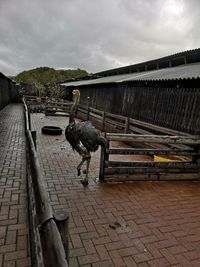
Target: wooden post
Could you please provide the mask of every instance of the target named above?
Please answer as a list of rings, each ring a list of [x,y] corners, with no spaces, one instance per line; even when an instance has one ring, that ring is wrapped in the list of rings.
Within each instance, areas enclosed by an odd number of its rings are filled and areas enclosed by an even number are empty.
[[[66,256],[66,259],[69,265],[69,214],[67,212],[61,211],[56,211],[54,214],[54,219],[55,221],[61,236],[62,241],[64,248]]]
[[[126,117],[125,122],[125,126],[124,133],[127,134],[128,134],[129,128],[129,117]]]
[[[109,147],[109,140],[108,143],[108,148],[101,147],[101,155],[100,162],[99,175],[99,179],[100,181],[104,181],[104,175],[105,165],[105,161],[108,161],[109,155],[108,151]],[[106,134],[104,136],[106,139]]]
[[[90,97],[88,95],[87,100],[87,120],[89,120],[89,116],[90,108],[89,106],[90,102]]]
[[[195,146],[195,149],[196,155],[192,157],[192,162],[196,164],[197,164],[198,170],[198,178],[200,181],[200,145],[199,144]]]
[[[197,158],[198,172],[198,178],[200,181],[200,145],[198,145],[198,150],[197,151],[198,155]]]
[[[27,109],[28,117],[29,130],[31,130],[31,119],[30,112],[29,108]]]
[[[36,136],[37,132],[35,131],[31,131],[32,138],[34,143],[35,149],[36,151],[37,149],[37,134]]]
[[[102,115],[102,131],[106,130],[105,129],[105,112],[103,110]]]

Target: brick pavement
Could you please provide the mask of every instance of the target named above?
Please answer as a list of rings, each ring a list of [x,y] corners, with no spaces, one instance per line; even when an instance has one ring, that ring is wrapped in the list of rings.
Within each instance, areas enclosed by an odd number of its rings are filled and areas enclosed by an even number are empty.
[[[25,150],[25,141],[24,130],[23,111],[22,106],[17,104],[11,104],[0,111],[0,266],[8,267],[17,267],[30,266],[28,247],[27,207],[26,194]]]
[[[63,209],[70,213],[70,266],[94,267],[121,266],[157,266],[200,266],[200,184],[196,182],[139,182],[114,184],[100,183],[95,179],[98,175],[99,151],[94,154],[91,163],[90,182],[88,187],[84,188],[80,183],[76,173],[76,167],[81,157],[72,151],[63,134],[59,136],[49,136],[41,134],[41,127],[45,125],[54,125],[64,128],[69,119],[62,117],[46,117],[42,114],[32,114],[33,128],[38,131],[38,150],[41,166],[50,200],[54,210]]]

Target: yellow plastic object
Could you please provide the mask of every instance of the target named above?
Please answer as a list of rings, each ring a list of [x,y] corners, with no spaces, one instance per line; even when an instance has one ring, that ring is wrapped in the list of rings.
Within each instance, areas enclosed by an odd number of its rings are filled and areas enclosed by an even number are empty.
[[[185,161],[184,159],[180,157],[175,157],[177,156],[173,157],[169,157],[159,156],[154,155],[154,162],[181,162]]]

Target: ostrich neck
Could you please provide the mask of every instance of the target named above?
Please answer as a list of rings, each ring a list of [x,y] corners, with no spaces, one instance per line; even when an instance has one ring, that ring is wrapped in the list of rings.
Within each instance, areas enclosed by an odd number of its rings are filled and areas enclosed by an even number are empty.
[[[69,122],[70,123],[75,121],[75,115],[77,107],[79,103],[79,96],[76,95],[74,101],[73,105],[72,106],[70,111]]]

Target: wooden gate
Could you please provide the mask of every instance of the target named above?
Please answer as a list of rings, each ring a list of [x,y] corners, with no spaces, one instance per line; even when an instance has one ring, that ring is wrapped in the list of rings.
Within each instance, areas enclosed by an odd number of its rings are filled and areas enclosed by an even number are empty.
[[[200,140],[198,136],[177,136],[145,135],[129,134],[107,133],[106,137],[109,142],[109,149],[102,149],[101,154],[100,171],[99,176],[100,180],[106,181],[145,180],[178,180],[185,179],[194,180],[200,178]],[[123,160],[123,155],[149,155],[152,159],[148,161],[127,160]],[[114,147],[114,141],[130,143],[134,146],[132,147],[125,148],[123,147]],[[114,154],[115,156],[115,160],[111,159]],[[119,160],[116,160],[117,156],[119,156]]]

